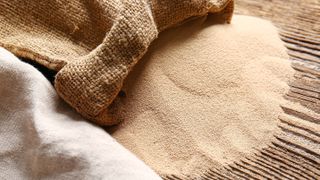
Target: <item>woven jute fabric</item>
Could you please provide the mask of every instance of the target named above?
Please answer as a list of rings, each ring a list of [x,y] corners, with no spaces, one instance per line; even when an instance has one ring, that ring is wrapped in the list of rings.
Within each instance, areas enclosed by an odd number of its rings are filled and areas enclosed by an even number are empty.
[[[121,88],[124,80],[132,68],[147,50],[151,42],[157,37],[158,33],[168,28],[179,24],[192,17],[205,15],[209,13],[219,13],[223,21],[230,22],[233,11],[233,0],[39,0],[30,0],[26,1],[16,0],[1,0],[0,5],[0,45],[11,51],[18,56],[30,59],[58,72],[55,78],[55,88],[60,96],[84,117],[100,125],[111,125],[118,122],[117,118],[113,117],[113,102]]]

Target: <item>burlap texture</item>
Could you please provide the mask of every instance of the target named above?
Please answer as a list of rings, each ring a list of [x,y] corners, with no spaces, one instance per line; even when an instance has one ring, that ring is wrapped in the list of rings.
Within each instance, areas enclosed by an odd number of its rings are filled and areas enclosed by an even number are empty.
[[[233,0],[30,0],[26,1],[18,0],[1,0],[0,5],[0,45],[6,48],[18,56],[32,59],[45,66],[58,72],[55,78],[55,88],[60,96],[86,118],[100,125],[111,125],[117,123],[117,119],[113,117],[111,104],[121,89],[123,81],[132,68],[147,50],[150,44],[157,36],[159,32],[178,24],[191,17],[205,15],[209,13],[220,13],[224,21],[230,22],[233,11]]]

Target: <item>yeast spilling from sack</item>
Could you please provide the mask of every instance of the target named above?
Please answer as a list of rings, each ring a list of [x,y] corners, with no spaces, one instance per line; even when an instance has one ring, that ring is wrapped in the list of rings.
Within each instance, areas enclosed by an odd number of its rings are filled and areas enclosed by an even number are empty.
[[[287,82],[293,73],[283,44],[279,38],[276,28],[269,22],[257,18],[242,16],[236,16],[230,25],[212,25],[215,20],[211,18],[193,21],[181,27],[162,33],[157,41],[152,45],[147,54],[136,67],[124,84],[125,97],[115,105],[119,108],[117,114],[124,122],[110,131],[115,138],[127,148],[132,151],[160,174],[192,175],[197,171],[205,170],[209,166],[234,162],[244,156],[252,154],[255,150],[266,146],[273,139],[273,135],[278,132],[277,124],[278,118],[282,111],[279,105],[285,101],[283,97],[288,88]]]

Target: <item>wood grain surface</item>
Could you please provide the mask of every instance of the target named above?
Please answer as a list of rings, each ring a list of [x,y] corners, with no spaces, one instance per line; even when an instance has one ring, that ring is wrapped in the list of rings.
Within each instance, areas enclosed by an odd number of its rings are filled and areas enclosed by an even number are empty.
[[[292,104],[282,106],[284,114],[279,116],[279,126],[282,131],[280,134],[275,134],[273,142],[266,148],[262,149],[257,149],[255,154],[250,157],[244,157],[241,161],[219,167],[211,167],[205,172],[201,172],[196,176],[191,176],[178,177],[174,175],[164,177],[164,179],[232,179],[320,179],[320,0],[236,0],[235,13],[261,17],[270,20],[278,27],[280,36],[288,50],[288,53],[292,62],[292,66],[296,71],[292,80],[289,84],[291,90],[284,96],[289,100],[301,104],[305,109],[298,108]]]

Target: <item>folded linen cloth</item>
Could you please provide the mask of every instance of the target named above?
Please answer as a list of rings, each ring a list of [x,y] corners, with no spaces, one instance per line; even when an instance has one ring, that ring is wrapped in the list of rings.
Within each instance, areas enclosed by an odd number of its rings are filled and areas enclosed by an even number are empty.
[[[60,99],[47,79],[33,67],[20,61],[10,53],[2,48],[0,48],[0,179],[109,179],[162,179],[141,161],[119,144],[103,130],[85,121],[70,107]]]
[[[219,13],[224,21],[229,22],[233,11],[233,0],[113,0],[109,1],[101,0],[31,0],[27,1],[13,0],[1,0],[0,5],[0,45],[8,49],[17,55],[31,59],[51,69],[58,71],[55,81],[55,88],[60,96],[86,118],[91,120],[101,125],[111,125],[118,122],[112,115],[112,108],[111,104],[117,95],[127,74],[146,51],[151,42],[155,39],[160,31],[180,23],[190,17],[206,15],[208,13]]]

